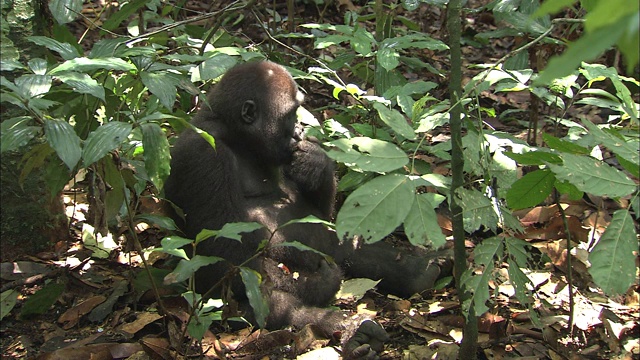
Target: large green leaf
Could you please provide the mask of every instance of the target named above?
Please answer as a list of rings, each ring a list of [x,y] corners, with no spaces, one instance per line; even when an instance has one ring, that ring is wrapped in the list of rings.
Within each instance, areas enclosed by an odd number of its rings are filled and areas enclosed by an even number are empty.
[[[330,143],[342,151],[332,150],[327,153],[334,160],[345,163],[348,166],[357,170],[378,172],[382,173],[392,171],[400,168],[408,163],[408,158],[405,152],[392,143],[366,137],[358,137],[350,139],[339,139]]]
[[[81,0],[51,0],[48,4],[52,15],[56,21],[60,24],[66,24],[76,19],[77,16],[81,13],[83,1]]]
[[[25,116],[15,118],[9,119],[2,121],[1,125],[0,144],[0,153],[7,151],[11,151],[16,150],[20,147],[25,145],[39,132],[41,128],[36,126],[29,126],[28,124],[32,118]]]
[[[576,70],[583,61],[591,61],[615,44],[623,35],[626,29],[618,24],[611,24],[589,33],[585,33],[581,38],[569,45],[562,55],[551,58],[547,66],[534,81],[534,85],[548,84],[554,79],[561,78]]]
[[[260,328],[264,328],[269,311],[269,305],[267,301],[260,290],[260,285],[262,281],[262,277],[259,273],[252,269],[244,267],[240,267],[240,272],[242,280],[245,286],[246,294],[250,304],[254,311],[255,318]]]
[[[166,237],[161,240],[161,247],[154,250],[166,253],[180,258],[186,260],[190,259],[186,253],[183,247],[193,242],[193,240],[177,236],[169,236],[171,237]]]
[[[168,109],[173,109],[177,92],[176,87],[180,82],[181,75],[169,72],[156,72],[142,71],[140,74],[142,82],[149,90],[153,94],[157,96],[162,104]]]
[[[237,222],[235,223],[227,223],[219,230],[214,230],[204,229],[199,233],[197,235],[195,240],[197,244],[211,237],[216,237],[214,238],[222,237],[239,241],[241,241],[242,233],[249,233],[259,229],[264,228],[264,225],[256,222]]]
[[[483,225],[486,227],[495,231],[497,230],[498,217],[491,200],[480,192],[474,189],[459,188],[456,192],[456,194],[459,198],[459,202],[462,206],[463,210],[464,227],[467,232],[471,233],[477,230]]]
[[[597,141],[618,155],[627,160],[637,167],[640,166],[640,159],[639,144],[637,139],[631,139],[626,142],[615,129],[611,129],[608,131],[599,128],[599,127],[587,120],[582,120],[582,122],[596,138]]]
[[[44,121],[44,129],[47,140],[50,145],[56,152],[60,158],[67,166],[72,171],[80,159],[82,155],[81,141],[70,124],[65,121],[53,119]]]
[[[235,57],[225,54],[217,54],[212,57],[204,61],[192,70],[191,79],[192,82],[205,81],[215,79],[224,74],[227,70],[236,65],[237,61]]]
[[[79,57],[67,61],[51,70],[48,75],[55,75],[69,71],[89,72],[90,71],[102,69],[106,70],[125,71],[131,71],[136,70],[134,65],[119,58],[103,58],[91,59],[84,57]]]
[[[105,29],[109,30],[113,30],[119,26],[122,22],[127,19],[140,8],[146,4],[149,0],[135,0],[133,1],[125,2],[124,4],[116,13],[109,16],[102,26]]]
[[[416,138],[416,135],[414,130],[408,123],[405,118],[401,113],[394,109],[389,109],[384,105],[380,103],[374,103],[374,107],[377,111],[382,121],[389,126],[394,131],[398,134],[408,139],[412,140]]]
[[[50,311],[51,307],[56,301],[65,289],[65,284],[52,283],[46,285],[28,298],[21,307],[21,312],[20,317],[24,319],[34,315],[43,314]]]
[[[90,133],[85,142],[84,150],[82,154],[83,162],[83,167],[86,167],[102,158],[109,152],[115,149],[119,146],[126,140],[132,129],[132,125],[128,123],[115,121],[104,124]]]
[[[360,234],[367,243],[377,242],[390,233],[403,222],[412,207],[414,199],[414,187],[410,180],[405,176],[397,174],[392,174],[378,177],[361,186],[349,195],[337,216],[336,225],[337,233],[340,239],[347,239]]]
[[[422,194],[417,194],[412,208],[409,212],[404,222],[405,232],[413,245],[432,245],[435,249],[445,244],[446,240],[444,235],[441,230],[437,220],[437,215],[434,209],[444,200],[444,196],[433,193],[426,193]]]
[[[507,192],[506,199],[508,204],[511,209],[521,209],[535,206],[544,201],[553,189],[556,179],[553,173],[547,169],[541,169],[529,173],[514,182]]]
[[[188,279],[200,268],[204,266],[210,265],[224,260],[221,258],[213,256],[209,256],[195,255],[194,257],[188,260],[181,259],[174,271],[167,275],[164,279],[164,284],[167,285],[181,282]]]
[[[54,76],[64,83],[70,86],[75,92],[84,94],[88,94],[105,101],[105,94],[104,87],[95,80],[88,75],[84,73],[71,72],[67,72]]]
[[[52,77],[48,75],[40,75],[28,74],[20,77],[15,80],[15,84],[19,87],[21,91],[20,93],[32,98],[48,93],[51,87],[52,81]]]
[[[69,60],[81,56],[77,49],[72,45],[68,43],[64,43],[48,37],[42,36],[32,36],[27,38],[28,40],[38,45],[44,46],[53,51],[55,51],[65,60]]]
[[[605,293],[609,295],[625,293],[635,280],[636,265],[634,251],[638,251],[638,241],[633,220],[630,215],[628,210],[617,210],[614,214],[612,219],[609,225],[589,255],[589,261],[591,264],[589,271],[595,282]]]
[[[549,168],[555,173],[557,178],[568,182],[574,185],[580,190],[598,196],[619,197],[628,195],[635,191],[638,186],[622,172],[597,159],[586,156],[567,154],[562,154],[563,165],[548,164]]]
[[[143,140],[145,167],[150,178],[158,190],[162,190],[165,181],[170,172],[170,160],[171,158],[167,138],[161,127],[156,123],[143,123],[141,126],[143,136]]]

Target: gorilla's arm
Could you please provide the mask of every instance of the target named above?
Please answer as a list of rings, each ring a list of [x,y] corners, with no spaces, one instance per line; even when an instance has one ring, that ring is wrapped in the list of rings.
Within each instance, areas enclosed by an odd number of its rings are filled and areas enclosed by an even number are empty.
[[[333,212],[336,192],[336,183],[334,175],[334,164],[318,144],[309,140],[302,140],[297,143],[294,150],[292,161],[284,169],[285,176],[294,181],[299,191],[311,204],[315,204],[317,208],[321,210],[323,219],[327,220],[331,218]]]
[[[215,151],[199,134],[189,130],[181,134],[181,141],[177,142],[172,152],[171,167],[171,175],[167,180],[164,188],[166,198],[170,199],[175,205],[181,208],[185,215],[186,225],[181,227],[188,237],[193,238],[203,229],[220,229],[225,223],[243,220],[239,207],[242,202],[240,198],[241,191],[240,184],[237,179],[236,171],[232,165],[232,154],[229,148],[222,142],[217,140]],[[213,129],[207,129],[211,134]]]

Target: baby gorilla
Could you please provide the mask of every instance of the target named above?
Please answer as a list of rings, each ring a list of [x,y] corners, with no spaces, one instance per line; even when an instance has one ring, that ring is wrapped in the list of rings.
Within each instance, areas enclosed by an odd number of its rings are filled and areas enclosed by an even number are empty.
[[[259,222],[267,228],[244,234],[241,242],[223,238],[208,240],[197,246],[199,255],[218,256],[227,260],[200,269],[196,275],[196,291],[205,293],[235,265],[241,264],[255,254],[261,241],[268,239],[276,228],[291,220],[313,215],[324,220],[331,220],[336,192],[333,163],[316,143],[302,137],[297,126],[296,111],[304,99],[291,75],[282,66],[267,61],[246,63],[230,69],[208,95],[208,100],[194,118],[193,124],[215,137],[215,150],[199,135],[189,130],[181,134],[172,151],[171,172],[165,186],[166,198],[182,209],[185,215],[181,228],[188,237],[193,238],[203,229],[219,229],[228,222]],[[399,295],[407,295],[430,288],[441,270],[423,258],[411,256],[382,243],[363,247],[355,252],[348,244],[340,244],[335,234],[318,224],[292,224],[277,231],[271,239],[269,249],[247,265],[262,274],[262,292],[267,296],[270,312],[265,325],[272,329],[291,325],[297,329],[312,323],[329,337],[337,333],[349,333],[348,329],[359,325],[339,311],[325,309],[338,290],[343,276],[339,264],[344,265],[349,275],[383,278],[381,286]],[[343,339],[344,356],[353,358],[374,356],[371,346],[380,351],[387,334],[376,323],[364,321],[353,337]],[[251,318],[242,281],[237,275],[232,281],[231,290]],[[324,257],[313,252],[272,245],[297,241],[333,257],[337,263],[328,263]]]

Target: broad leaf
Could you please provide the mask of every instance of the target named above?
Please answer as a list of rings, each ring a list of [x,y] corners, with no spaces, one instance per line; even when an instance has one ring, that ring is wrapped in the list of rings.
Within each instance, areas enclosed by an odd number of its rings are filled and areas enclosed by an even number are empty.
[[[521,209],[535,206],[544,201],[553,189],[556,179],[553,173],[547,169],[542,169],[531,172],[514,182],[507,192],[506,199],[508,204],[511,209]]]
[[[173,109],[177,93],[176,86],[181,82],[180,75],[169,72],[156,72],[142,71],[140,74],[142,82],[149,90],[152,94],[156,95],[162,104],[168,109]]]
[[[414,129],[410,126],[405,118],[401,113],[394,109],[390,109],[380,103],[374,103],[374,107],[377,111],[382,121],[389,126],[394,131],[398,134],[410,140],[417,138]]]
[[[20,318],[24,319],[34,315],[43,314],[50,311],[51,307],[56,301],[65,289],[65,284],[52,283],[46,285],[28,298],[24,303],[21,308]]]
[[[262,281],[262,278],[260,274],[254,270],[249,268],[241,267],[240,272],[245,288],[247,297],[252,308],[253,308],[255,317],[259,327],[263,329],[266,324],[266,320],[269,313],[269,305],[267,301],[260,290],[260,286]]]
[[[400,149],[395,145],[391,143],[366,137],[357,137],[350,139],[340,139],[329,143],[342,151],[331,150],[327,153],[331,158],[357,170],[378,172],[382,173],[392,171],[400,168],[407,164],[409,159],[404,151]]]
[[[68,43],[63,43],[48,37],[42,36],[32,36],[27,38],[28,40],[38,45],[44,46],[51,50],[56,52],[65,60],[69,60],[81,56],[77,49],[72,45]]]
[[[598,196],[619,197],[628,195],[635,191],[638,186],[622,172],[599,160],[586,156],[567,154],[562,154],[563,165],[548,164],[549,168],[555,173],[557,178],[568,182],[574,185],[580,190]]]
[[[7,151],[13,151],[25,145],[38,134],[41,128],[37,126],[29,126],[28,124],[31,120],[31,118],[26,116],[19,117],[5,120],[1,123],[0,146],[0,153]]]
[[[143,137],[143,141],[145,168],[151,180],[158,190],[163,189],[164,183],[170,172],[170,160],[171,158],[167,138],[161,127],[156,123],[143,123],[141,126]]]
[[[209,256],[195,255],[192,259],[186,260],[184,259],[179,262],[174,271],[167,275],[164,279],[164,284],[167,285],[176,283],[184,281],[190,278],[200,268],[204,266],[210,265],[224,260],[221,258],[213,256]]]
[[[437,215],[434,209],[445,199],[442,195],[431,193],[425,193],[423,194],[417,194],[412,208],[404,221],[405,232],[413,245],[432,245],[435,249],[445,244],[446,240],[437,221]]]
[[[337,217],[336,225],[338,237],[342,239],[347,239],[360,234],[367,243],[377,242],[390,233],[403,222],[412,207],[414,199],[414,189],[408,177],[397,174],[392,174],[378,177],[368,182],[357,189],[347,198]]]
[[[105,94],[104,87],[95,80],[88,75],[84,73],[71,72],[67,72],[54,76],[64,83],[70,86],[75,92],[84,94],[88,94],[105,101]]]
[[[104,124],[90,133],[85,142],[84,150],[82,155],[83,159],[83,167],[86,167],[102,158],[108,153],[121,145],[126,140],[132,129],[132,125],[128,123],[115,121]]]
[[[166,237],[161,240],[161,247],[153,250],[163,252],[186,260],[190,259],[183,248],[183,247],[193,242],[193,240],[176,236],[169,236],[171,237]]]
[[[45,120],[44,125],[44,129],[47,140],[50,145],[56,152],[60,158],[70,170],[73,170],[80,159],[82,155],[81,141],[70,124],[62,120]]]
[[[79,57],[67,61],[51,70],[48,75],[55,75],[69,71],[89,72],[90,71],[104,69],[104,70],[127,71],[137,70],[134,65],[119,58],[107,58],[91,59],[84,57]]]
[[[611,222],[589,255],[589,261],[591,265],[589,272],[598,286],[608,295],[620,294],[624,294],[633,283],[635,279],[636,257],[633,252],[638,250],[638,241],[633,220],[630,215],[628,210],[617,210],[614,214]]]
[[[143,221],[149,224],[153,224],[158,226],[163,229],[173,231],[178,229],[173,219],[169,217],[160,215],[148,214],[139,214],[134,217],[134,221],[138,222]]]
[[[48,4],[52,15],[59,25],[66,24],[76,19],[82,11],[83,0],[51,0]]]

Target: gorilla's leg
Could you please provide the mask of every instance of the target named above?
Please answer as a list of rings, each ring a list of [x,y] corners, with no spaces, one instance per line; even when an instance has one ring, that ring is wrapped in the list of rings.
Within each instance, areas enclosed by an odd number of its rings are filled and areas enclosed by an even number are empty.
[[[364,277],[374,279],[382,279],[378,287],[386,292],[405,297],[427,290],[432,289],[438,279],[451,273],[452,265],[451,260],[452,254],[450,250],[443,250],[424,254],[423,256],[414,254],[402,249],[398,249],[382,241],[374,244],[365,244],[360,248],[351,252],[349,256],[342,261],[342,267],[349,277]]]

